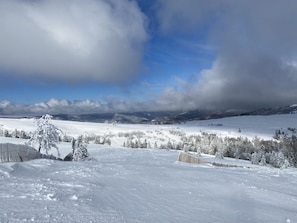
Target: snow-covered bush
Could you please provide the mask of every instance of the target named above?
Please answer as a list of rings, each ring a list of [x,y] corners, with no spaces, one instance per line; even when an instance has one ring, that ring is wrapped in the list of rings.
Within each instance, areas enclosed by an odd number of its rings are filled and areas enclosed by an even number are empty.
[[[272,151],[274,152],[268,153],[267,152],[266,157],[267,163],[268,163],[273,166],[278,168],[282,167],[283,163],[284,165],[285,159],[285,158],[282,152],[276,152]]]
[[[184,137],[186,136],[186,133],[178,128],[179,129],[173,129],[169,130],[169,133],[175,136]]]
[[[293,135],[290,137],[286,135],[285,134],[281,140],[280,144],[280,148],[281,146],[283,152],[285,156],[288,160],[290,164],[294,167],[297,167],[297,137],[294,135]]]
[[[73,160],[76,161],[81,161],[89,159],[90,156],[87,149],[87,145],[83,140],[83,136],[79,136],[76,140],[74,138],[72,142],[73,156]]]
[[[266,156],[263,154],[260,161],[259,165],[262,166],[266,166],[267,162],[266,161]]]
[[[61,140],[61,141],[66,142],[71,142],[71,141],[73,137],[72,137],[68,135],[64,134]]]
[[[259,155],[257,152],[254,152],[251,156],[251,160],[250,160],[252,164],[258,165],[260,160]]]
[[[15,129],[14,131],[10,132],[6,129],[0,127],[0,136],[6,137],[19,138],[24,139],[28,139],[30,138],[27,133],[23,130],[21,130]]]
[[[215,158],[220,159],[224,159],[224,158],[223,154],[220,150],[216,152],[215,157]]]
[[[288,160],[286,159],[285,159],[281,167],[280,168],[282,169],[290,167],[290,164]]]
[[[40,119],[36,120],[37,129],[32,133],[31,137],[27,143],[28,145],[32,145],[33,146],[38,143],[38,150],[40,153],[41,149],[45,150],[46,154],[50,151],[52,147],[56,148],[59,157],[60,155],[59,149],[57,145],[59,141],[60,136],[63,134],[62,131],[51,123],[52,116],[47,114],[43,115]]]

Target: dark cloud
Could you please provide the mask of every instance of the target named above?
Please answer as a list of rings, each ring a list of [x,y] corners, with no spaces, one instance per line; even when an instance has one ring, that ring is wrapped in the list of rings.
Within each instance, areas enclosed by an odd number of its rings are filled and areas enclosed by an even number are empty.
[[[143,46],[148,37],[146,30],[146,18],[134,1],[124,0],[112,0],[108,1],[102,0],[49,0],[37,1],[15,0],[1,0],[0,5],[0,67],[24,77],[30,76],[47,79],[73,81],[91,81],[89,80],[112,82],[122,81],[132,77],[141,66]]]
[[[210,69],[202,71],[198,76],[197,81],[181,85],[181,89],[167,89],[160,98],[163,104],[167,101],[168,106],[188,108],[237,108],[248,109],[260,107],[297,103],[297,31],[295,27],[297,2],[288,0],[281,1],[275,0],[246,1],[228,0],[215,1],[209,0],[179,0],[173,1],[159,0],[159,16],[161,27],[166,36],[178,31],[187,34],[201,32],[207,32],[208,44],[216,46],[217,57]]]

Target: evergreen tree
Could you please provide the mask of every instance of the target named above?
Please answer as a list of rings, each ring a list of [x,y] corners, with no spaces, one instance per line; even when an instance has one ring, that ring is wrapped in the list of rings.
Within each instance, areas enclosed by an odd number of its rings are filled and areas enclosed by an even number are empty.
[[[76,139],[74,138],[72,138],[71,143],[72,149],[72,153],[73,155],[76,147]]]
[[[72,144],[74,149],[73,156],[73,160],[76,161],[81,161],[85,160],[89,158],[89,154],[87,149],[87,145],[88,144],[84,143],[83,138],[84,137],[80,136],[74,141],[74,143]]]

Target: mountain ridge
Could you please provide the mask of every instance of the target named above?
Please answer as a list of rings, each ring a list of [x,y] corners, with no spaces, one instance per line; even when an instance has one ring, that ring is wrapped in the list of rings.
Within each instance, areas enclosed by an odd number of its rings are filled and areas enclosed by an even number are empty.
[[[214,119],[234,116],[261,115],[267,115],[284,114],[297,113],[297,104],[267,108],[261,108],[249,111],[234,110],[214,110],[198,109],[190,111],[150,111],[120,112],[108,111],[105,106],[98,102],[90,100],[78,100],[71,102],[64,99],[51,99],[46,102],[37,103],[30,105],[14,103],[7,100],[0,101],[0,117],[38,117],[47,113],[53,115],[54,119],[63,120],[67,120],[87,122],[102,122],[125,123],[137,124],[141,123],[164,124],[168,124],[184,122],[196,120],[201,120]]]

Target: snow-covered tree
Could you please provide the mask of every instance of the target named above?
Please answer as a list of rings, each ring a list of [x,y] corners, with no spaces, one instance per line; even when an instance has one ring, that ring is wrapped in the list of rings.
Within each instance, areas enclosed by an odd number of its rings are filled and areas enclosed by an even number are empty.
[[[50,151],[52,147],[56,148],[59,157],[60,157],[60,153],[57,144],[59,141],[59,136],[63,134],[62,131],[51,123],[52,116],[47,114],[43,115],[40,119],[36,120],[37,128],[32,134],[31,137],[27,143],[28,145],[32,145],[38,144],[38,150],[40,153],[41,149],[45,150],[46,154]]]
[[[101,137],[99,136],[95,136],[94,144],[101,144]]]
[[[263,154],[260,161],[259,165],[261,166],[265,166],[266,164],[266,158],[264,154]]]
[[[111,145],[111,141],[110,138],[108,138],[105,140],[105,144]]]
[[[288,160],[286,159],[285,158],[284,162],[281,167],[282,169],[290,167],[290,164]]]
[[[259,154],[256,152],[254,152],[251,156],[251,163],[254,164],[258,165],[260,161]]]
[[[188,153],[190,148],[190,146],[186,143],[185,142],[183,149],[184,152]]]
[[[220,148],[216,153],[215,156],[216,159],[224,159],[223,152]]]
[[[72,141],[72,147],[74,151],[73,154],[73,160],[76,161],[80,161],[85,160],[89,158],[89,154],[87,150],[87,144],[83,141],[83,137],[81,136],[80,135],[77,139]]]

